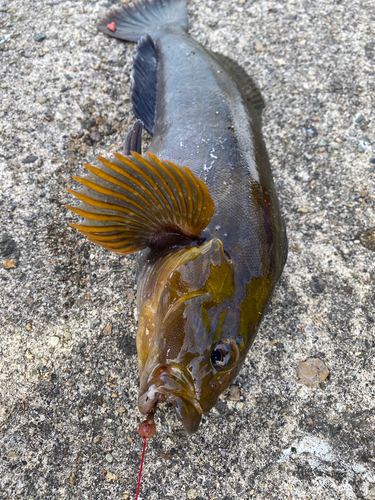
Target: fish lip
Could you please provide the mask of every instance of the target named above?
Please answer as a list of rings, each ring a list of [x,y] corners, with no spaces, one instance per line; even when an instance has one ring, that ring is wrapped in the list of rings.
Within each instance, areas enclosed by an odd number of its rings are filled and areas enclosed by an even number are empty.
[[[185,428],[188,432],[194,432],[198,426],[203,412],[201,405],[195,394],[195,389],[193,380],[189,372],[180,366],[168,364],[170,365],[160,365],[155,368],[150,375],[145,390],[140,393],[138,404],[140,411],[145,414],[149,413],[156,405],[160,394],[162,394],[174,404],[178,418],[182,421]],[[198,423],[189,425],[188,418],[188,413]],[[184,407],[184,411],[180,410]]]

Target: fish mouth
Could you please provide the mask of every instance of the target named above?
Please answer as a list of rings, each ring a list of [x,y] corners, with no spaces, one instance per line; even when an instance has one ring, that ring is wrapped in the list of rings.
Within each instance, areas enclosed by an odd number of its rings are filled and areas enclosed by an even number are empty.
[[[182,423],[185,429],[189,433],[194,433],[198,429],[203,413],[201,406],[195,394],[194,382],[189,372],[179,366],[169,365],[155,367],[149,377],[149,382],[147,383],[146,390],[141,393],[139,397],[138,404],[140,411],[145,414],[150,413],[155,407],[161,395],[170,400],[174,406],[178,418]]]

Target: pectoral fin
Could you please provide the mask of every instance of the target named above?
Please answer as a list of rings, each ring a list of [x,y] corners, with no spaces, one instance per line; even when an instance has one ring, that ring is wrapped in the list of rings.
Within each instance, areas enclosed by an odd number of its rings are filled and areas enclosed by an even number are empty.
[[[79,191],[67,190],[81,201],[80,207],[66,207],[85,218],[84,224],[70,224],[87,236],[89,240],[119,254],[124,255],[138,251],[147,247],[161,249],[171,246],[186,244],[198,239],[200,234],[210,221],[214,211],[214,205],[206,186],[202,180],[197,178],[187,167],[180,167],[168,161],[161,160],[149,153],[145,157],[133,152],[131,157],[116,153],[113,162],[100,157],[101,168],[84,164],[90,174],[85,178],[74,176],[74,179],[85,187]]]

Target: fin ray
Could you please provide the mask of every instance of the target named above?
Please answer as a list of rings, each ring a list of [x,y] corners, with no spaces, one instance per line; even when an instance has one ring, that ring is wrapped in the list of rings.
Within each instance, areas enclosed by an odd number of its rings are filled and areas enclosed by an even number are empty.
[[[115,153],[116,160],[112,162],[99,157],[102,167],[100,168],[85,164],[89,173],[88,177],[74,177],[83,187],[82,191],[67,190],[78,198],[82,204],[78,207],[66,207],[85,219],[81,225],[72,222],[71,226],[77,229],[91,241],[107,249],[123,255],[149,247],[158,248],[184,244],[198,240],[201,232],[208,224],[213,214],[214,205],[206,186],[202,180],[197,178],[187,167],[180,167],[170,162],[161,160],[151,153],[143,156],[133,151],[132,156],[126,157],[119,153]]]
[[[133,223],[133,222],[141,227],[148,228],[148,226],[146,218],[141,218],[137,216],[135,212],[129,211],[126,207],[111,203],[105,202],[99,200],[69,189],[66,190],[71,194],[72,194],[85,203],[90,206],[90,205],[97,208],[104,208],[116,212],[124,213],[123,219],[128,223]]]
[[[93,182],[90,180],[76,176],[73,176],[73,179],[95,192],[103,194],[112,198],[118,199],[124,202],[128,205],[128,198],[124,195],[113,190],[105,188],[100,184]],[[135,214],[137,214],[138,218],[142,220],[148,221],[151,219],[148,218],[153,213],[145,209],[136,201],[132,200],[132,208]]]
[[[134,187],[127,183],[123,182],[112,176],[100,169],[84,163],[85,168],[95,175],[95,176],[100,178],[125,190],[132,196],[140,201],[149,208],[154,210],[157,208],[157,204],[151,204],[148,199],[144,196],[144,192],[138,186]],[[72,178],[76,178],[75,176]]]
[[[126,176],[127,182],[130,186],[136,186],[137,192],[145,194],[149,197],[153,204],[160,213],[162,212],[163,201],[155,190],[155,186],[152,179],[142,173],[142,169],[137,166],[136,167],[133,172],[124,171],[122,167],[99,156],[98,160],[103,164],[117,173],[124,180],[122,181],[117,180],[117,184],[122,186],[122,183],[126,184],[124,175]],[[119,153],[114,153],[114,155],[120,164],[124,164],[127,166],[132,166],[132,165],[125,156]]]

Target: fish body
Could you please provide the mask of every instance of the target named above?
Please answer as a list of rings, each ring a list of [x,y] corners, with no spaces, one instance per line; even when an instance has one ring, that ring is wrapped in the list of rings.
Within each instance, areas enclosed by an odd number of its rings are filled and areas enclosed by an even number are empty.
[[[176,165],[186,165],[194,178],[203,180],[209,194],[204,203],[208,208],[212,202],[215,210],[206,209],[207,225],[197,234],[187,237],[189,231],[177,223],[173,230],[161,230],[157,245],[149,243],[139,254],[137,264],[139,326],[137,340],[140,378],[139,407],[144,414],[152,411],[161,395],[171,400],[187,432],[196,432],[203,413],[213,407],[219,395],[235,378],[254,339],[286,260],[287,239],[274,187],[268,157],[261,132],[261,114],[263,102],[256,85],[236,63],[227,57],[208,51],[187,34],[186,4],[184,0],[140,0],[132,6],[126,6],[109,14],[97,27],[116,38],[138,42],[133,67],[132,109],[153,137],[149,149],[153,159],[167,160]],[[182,197],[179,206],[185,203],[187,212],[194,210],[192,200],[200,200],[199,193]]]

